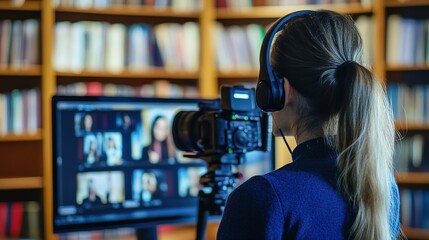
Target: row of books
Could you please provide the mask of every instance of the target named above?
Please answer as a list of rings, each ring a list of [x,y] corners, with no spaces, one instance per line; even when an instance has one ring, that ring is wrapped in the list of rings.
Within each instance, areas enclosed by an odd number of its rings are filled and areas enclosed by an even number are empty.
[[[406,226],[414,228],[425,229],[429,229],[429,190],[424,190],[400,189],[401,213],[400,212],[401,219],[401,223]]]
[[[6,19],[0,21],[0,69],[10,68],[16,70],[20,70],[39,63],[39,51],[40,47],[39,42],[40,37],[39,34],[39,21],[35,19],[15,20]]]
[[[392,108],[395,120],[399,121],[415,123],[423,123],[429,121],[429,85],[420,84],[412,85],[392,83],[388,85],[387,90],[389,98]]]
[[[107,71],[113,73],[119,73],[127,69],[131,71],[144,71],[151,67],[165,67],[166,70],[183,70],[193,72],[198,70],[199,62],[199,26],[194,22],[187,22],[183,24],[173,23],[164,23],[153,26],[142,24],[136,24],[128,26],[117,23],[112,24],[103,22],[82,21],[73,23],[69,22],[58,22],[55,26],[55,42],[54,57],[55,69],[58,71],[70,71],[74,72],[89,71]]]
[[[388,64],[395,65],[405,65],[409,66],[418,65],[429,65],[429,20],[406,18],[396,14],[393,14],[388,17],[387,22],[386,51],[386,60]]]
[[[241,71],[245,71],[249,69],[255,69],[259,68],[259,57],[261,45],[265,34],[265,29],[263,26],[256,24],[250,24],[242,26],[235,25],[231,26],[224,26],[219,23],[216,24],[215,35],[216,38],[215,43],[217,64],[217,68],[222,72]],[[363,43],[364,53],[363,60],[366,66],[370,66],[374,63],[373,50],[374,36],[373,19],[369,16],[361,15],[356,20],[356,24],[361,34]]]
[[[395,143],[394,166],[396,171],[401,172],[416,172],[429,171],[429,137],[422,135],[416,135],[407,137]]]
[[[37,87],[32,89],[16,89],[10,92],[0,93],[0,135],[11,134],[21,134],[26,133],[30,134],[34,133],[41,128],[41,104],[40,91]]]
[[[291,6],[298,5],[319,4],[343,4],[352,3],[371,4],[373,0],[265,0],[265,4],[269,6]],[[262,1],[250,0],[216,0],[216,8],[241,8],[252,7],[259,4]]]
[[[202,1],[200,0],[54,0],[53,4],[56,7],[73,7],[81,9],[89,9],[91,8],[100,9],[112,7],[118,7],[126,5],[130,5],[134,6],[136,5],[152,7],[156,9],[162,10],[168,8],[177,11],[193,11],[201,9]]]
[[[185,85],[180,85],[172,83],[166,80],[158,80],[150,84],[144,84],[140,86],[134,86],[95,82],[78,82],[66,85],[58,85],[57,90],[57,95],[70,95],[109,96],[117,96],[140,97],[150,97],[173,98],[199,98],[199,92],[197,86]]]
[[[27,202],[0,202],[0,239],[41,239],[41,231],[42,233],[41,224],[40,207],[38,202],[29,201]]]
[[[243,26],[238,26],[236,25],[227,27],[217,22],[215,36],[217,66],[219,70],[224,72],[251,69],[259,67],[259,54],[261,46],[265,33],[264,27],[256,24],[251,24]]]

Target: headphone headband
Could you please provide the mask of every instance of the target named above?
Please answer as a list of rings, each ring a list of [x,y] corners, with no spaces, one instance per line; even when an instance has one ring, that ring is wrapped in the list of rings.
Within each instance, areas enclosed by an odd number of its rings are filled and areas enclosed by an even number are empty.
[[[272,112],[273,111],[277,111],[282,109],[284,105],[284,94],[283,77],[273,70],[270,63],[270,51],[272,43],[277,32],[278,32],[292,19],[298,16],[308,15],[314,13],[314,11],[306,10],[302,10],[300,11],[293,12],[277,20],[270,28],[267,32],[265,36],[261,47],[260,56],[260,68],[258,81],[256,89],[256,101],[258,106],[264,111]]]

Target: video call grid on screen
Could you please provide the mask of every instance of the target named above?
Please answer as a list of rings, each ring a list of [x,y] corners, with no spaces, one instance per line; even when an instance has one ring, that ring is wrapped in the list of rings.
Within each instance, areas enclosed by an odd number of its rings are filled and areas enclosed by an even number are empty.
[[[103,97],[78,97],[54,96],[53,101],[53,143],[54,153],[53,158],[54,182],[54,230],[59,232],[65,229],[71,229],[75,226],[81,226],[104,223],[120,225],[132,221],[151,221],[184,217],[195,217],[197,213],[197,198],[199,187],[199,177],[206,172],[206,163],[199,159],[191,159],[183,156],[184,152],[175,149],[171,133],[172,122],[178,111],[198,111],[198,99],[162,99]],[[263,174],[273,169],[273,153],[255,152],[247,153],[245,164],[238,166],[244,176],[243,181],[254,175]]]

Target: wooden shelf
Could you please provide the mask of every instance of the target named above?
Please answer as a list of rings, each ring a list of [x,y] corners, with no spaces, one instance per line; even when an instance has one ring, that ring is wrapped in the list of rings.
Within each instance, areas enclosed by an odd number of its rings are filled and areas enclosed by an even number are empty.
[[[157,69],[153,68],[144,72],[140,72],[126,71],[119,73],[112,73],[103,71],[101,72],[90,72],[86,71],[78,73],[68,72],[57,72],[56,75],[58,77],[62,77],[85,78],[96,78],[101,81],[103,79],[110,78],[133,79],[172,79],[181,80],[179,79],[188,80],[193,80],[197,81],[199,76],[197,72],[188,72],[179,70],[175,71],[170,71],[172,70],[167,71],[164,69]]]
[[[429,172],[403,172],[399,173],[396,173],[396,180],[398,184],[398,185],[402,186],[413,187],[420,187],[429,188]]]
[[[137,16],[158,18],[160,17],[164,18],[189,19],[198,19],[201,13],[198,11],[178,11],[170,8],[164,9],[157,9],[153,7],[145,6],[119,5],[115,6],[102,9],[93,9],[95,8],[87,9],[82,9],[70,7],[59,7],[55,9],[56,13],[64,13],[83,14],[100,15],[123,16]]]
[[[0,190],[6,190],[25,189],[41,189],[43,186],[43,182],[42,177],[23,177],[21,178],[0,178]]]
[[[387,65],[386,67],[386,71],[390,72],[394,72],[411,71],[429,71],[429,65],[413,66],[394,65]]]
[[[429,229],[419,229],[407,227],[403,227],[404,232],[408,239],[429,239]]]
[[[41,141],[42,139],[42,135],[41,130],[39,130],[34,133],[13,134],[9,134],[0,136],[0,142],[12,142],[31,141]]]
[[[419,123],[407,122],[403,122],[399,121],[401,122],[396,122],[395,125],[396,129],[400,131],[407,131],[411,130],[424,131],[428,131],[429,129],[429,123]]]
[[[386,7],[407,7],[424,6],[429,6],[429,1],[425,0],[402,0],[398,1],[398,0],[396,1],[386,1],[385,4]]]
[[[221,79],[257,79],[259,75],[259,69],[248,69],[246,70],[234,70],[230,72],[225,72],[219,71],[217,74],[218,78]]]
[[[41,67],[39,66],[30,66],[32,67],[27,67],[22,69],[14,70],[10,68],[4,69],[0,69],[0,76],[29,76],[40,77],[41,75]]]
[[[304,9],[308,10],[327,9],[339,12],[345,14],[367,14],[372,13],[373,9],[372,5],[364,5],[357,3],[353,4],[336,4],[314,5],[308,5],[286,6],[257,6],[249,8],[237,9],[217,9],[216,14],[216,18],[220,20],[225,19],[276,19],[285,15],[291,12]]]
[[[18,5],[10,3],[12,2],[0,1],[0,10],[5,11],[40,11],[41,9],[41,2],[39,1],[27,1],[22,5]]]

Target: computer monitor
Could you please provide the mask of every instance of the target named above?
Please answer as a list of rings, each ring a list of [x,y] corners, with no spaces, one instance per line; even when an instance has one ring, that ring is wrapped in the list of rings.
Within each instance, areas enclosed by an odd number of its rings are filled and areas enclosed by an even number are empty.
[[[54,233],[123,227],[153,228],[161,224],[196,223],[198,202],[199,178],[206,170],[206,163],[202,160],[183,157],[183,153],[175,148],[171,133],[173,118],[178,111],[187,110],[197,111],[199,99],[166,99],[114,97],[60,96],[54,96],[52,101],[53,147],[53,226]],[[274,169],[273,152],[254,152],[247,153],[245,163],[239,167],[244,176],[242,182],[254,175],[265,173]]]

